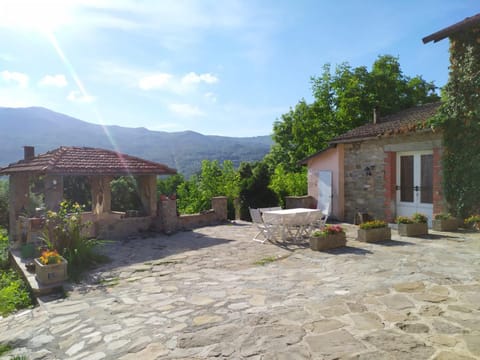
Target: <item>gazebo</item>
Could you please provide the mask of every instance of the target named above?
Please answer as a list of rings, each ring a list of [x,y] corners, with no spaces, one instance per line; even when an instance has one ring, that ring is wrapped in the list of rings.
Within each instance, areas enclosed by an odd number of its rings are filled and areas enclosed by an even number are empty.
[[[96,234],[101,225],[107,224],[111,229],[113,223],[122,219],[122,215],[111,211],[111,192],[110,183],[113,178],[119,176],[134,176],[137,181],[144,218],[151,219],[157,216],[157,205],[156,182],[157,175],[169,175],[176,174],[176,170],[165,165],[114,151],[96,148],[84,147],[63,146],[51,151],[36,156],[34,146],[24,146],[24,159],[0,169],[0,175],[9,175],[9,209],[10,241],[17,241],[19,233],[18,221],[19,217],[28,206],[30,193],[30,181],[35,178],[43,177],[44,186],[45,208],[49,210],[57,210],[64,197],[64,190],[63,181],[65,176],[83,176],[87,178],[91,188],[92,204],[92,212],[84,215],[95,224],[92,236]],[[147,221],[142,222],[147,227],[151,224]]]

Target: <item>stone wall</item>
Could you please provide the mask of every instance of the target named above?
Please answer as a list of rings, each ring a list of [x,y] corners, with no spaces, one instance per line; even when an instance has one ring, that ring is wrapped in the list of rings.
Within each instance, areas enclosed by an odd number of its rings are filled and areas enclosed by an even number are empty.
[[[345,211],[345,221],[354,223],[356,214],[360,212],[369,214],[375,218],[392,221],[395,214],[390,202],[396,200],[388,198],[396,194],[390,187],[395,185],[396,179],[392,178],[395,172],[393,168],[392,160],[395,153],[401,151],[435,150],[441,146],[441,134],[426,132],[416,134],[400,135],[345,144],[344,161],[345,170],[344,177]],[[433,189],[437,192],[436,198],[438,202],[442,199],[438,187]],[[438,166],[435,170],[441,172]]]
[[[168,234],[180,230],[192,229],[198,227],[217,224],[227,220],[227,197],[214,197],[212,200],[212,209],[206,211],[198,214],[191,214],[181,215],[177,214],[177,209],[176,200],[167,199],[159,201],[158,208],[158,216],[153,221],[153,226],[156,231],[161,231]]]

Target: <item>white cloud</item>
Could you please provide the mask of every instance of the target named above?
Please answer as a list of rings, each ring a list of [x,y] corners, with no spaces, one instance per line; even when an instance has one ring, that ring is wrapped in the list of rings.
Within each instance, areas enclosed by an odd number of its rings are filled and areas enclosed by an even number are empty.
[[[9,82],[14,82],[20,87],[24,88],[28,87],[29,78],[27,74],[22,73],[18,72],[13,72],[6,70],[1,72],[0,71],[0,76],[4,81]]]
[[[201,109],[196,106],[189,104],[170,104],[168,109],[172,112],[184,117],[200,117],[205,115],[205,114]]]
[[[164,89],[168,87],[172,78],[172,75],[167,73],[154,73],[141,77],[138,82],[138,87],[143,90],[149,90]]]
[[[194,73],[196,72],[191,72],[187,74],[181,79],[181,83],[188,84],[197,84],[203,82],[209,84],[213,84],[218,82],[218,78],[215,76],[209,73],[199,74]]]
[[[52,86],[61,88],[66,86],[69,84],[68,83],[65,76],[61,74],[56,74],[58,75],[47,75],[42,78],[39,82],[39,85],[44,86]]]
[[[208,92],[204,94],[204,97],[208,100],[213,103],[216,103],[217,102],[217,98],[215,94],[211,92]]]
[[[75,91],[71,91],[67,97],[68,100],[75,102],[89,103],[95,101],[95,99],[93,96],[86,94],[84,94],[77,90],[73,90]]]

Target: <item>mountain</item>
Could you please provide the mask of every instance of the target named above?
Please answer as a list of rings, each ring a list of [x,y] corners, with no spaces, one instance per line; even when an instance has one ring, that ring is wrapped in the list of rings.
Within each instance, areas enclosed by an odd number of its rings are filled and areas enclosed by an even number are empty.
[[[23,151],[22,146],[27,145],[35,146],[35,153],[40,154],[63,145],[68,146],[83,146],[117,150],[123,153],[166,164],[176,169],[187,177],[199,170],[202,160],[217,160],[221,163],[225,160],[232,160],[236,167],[241,161],[256,161],[261,159],[269,152],[272,141],[271,136],[245,137],[229,137],[204,135],[192,131],[172,132],[151,131],[144,128],[131,128],[116,126],[103,126],[90,123],[40,107],[18,108],[0,108],[0,168],[23,158]]]

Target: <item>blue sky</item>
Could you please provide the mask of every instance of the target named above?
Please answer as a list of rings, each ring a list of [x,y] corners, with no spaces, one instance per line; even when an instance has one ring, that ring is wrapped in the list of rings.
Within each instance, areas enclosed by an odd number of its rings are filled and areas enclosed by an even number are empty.
[[[253,136],[271,134],[273,122],[303,98],[311,100],[310,77],[321,74],[323,64],[347,62],[354,66],[365,65],[369,67],[380,53],[398,56],[404,73],[409,76],[419,75],[441,87],[448,79],[448,41],[423,45],[421,38],[479,12],[480,6],[474,0],[405,0],[401,1],[349,0],[326,1],[288,0],[184,0],[3,0],[0,15],[0,106],[16,107],[41,106],[94,123],[145,128],[167,132],[192,130],[206,134],[233,136]]]

